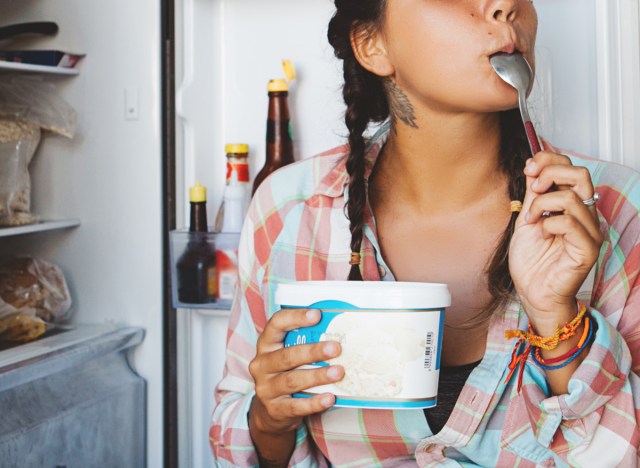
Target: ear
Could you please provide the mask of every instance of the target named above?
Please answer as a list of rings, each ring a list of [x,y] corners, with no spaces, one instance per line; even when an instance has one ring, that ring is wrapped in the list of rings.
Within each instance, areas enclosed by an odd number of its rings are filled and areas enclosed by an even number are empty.
[[[374,74],[383,77],[391,76],[395,70],[388,57],[386,45],[381,33],[363,25],[353,27],[350,36],[351,45],[355,56],[362,67]]]

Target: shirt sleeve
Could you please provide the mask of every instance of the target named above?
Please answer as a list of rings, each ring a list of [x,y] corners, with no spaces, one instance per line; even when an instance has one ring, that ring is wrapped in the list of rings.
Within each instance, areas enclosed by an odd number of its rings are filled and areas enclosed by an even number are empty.
[[[283,227],[279,211],[271,209],[271,198],[268,185],[265,180],[254,197],[242,230],[239,251],[239,282],[231,311],[227,336],[226,358],[223,378],[215,389],[215,403],[209,435],[212,451],[218,467],[255,467],[259,465],[258,456],[249,431],[248,414],[255,393],[253,380],[247,367],[255,356],[257,339],[268,321],[264,300],[262,281],[269,263],[270,248],[276,240]],[[291,467],[305,467],[326,466],[323,456],[318,456],[304,424],[297,431],[295,449],[290,462]]]
[[[638,374],[640,367],[640,225],[637,212],[618,238],[615,246],[608,245],[610,258],[601,269],[599,291],[593,303],[602,310],[591,308],[590,313],[598,328],[594,341],[586,357],[569,381],[567,394],[549,397],[544,386],[530,388],[523,393],[537,440],[542,446],[550,448],[556,455],[572,466],[639,466],[638,449],[640,445],[640,378]]]

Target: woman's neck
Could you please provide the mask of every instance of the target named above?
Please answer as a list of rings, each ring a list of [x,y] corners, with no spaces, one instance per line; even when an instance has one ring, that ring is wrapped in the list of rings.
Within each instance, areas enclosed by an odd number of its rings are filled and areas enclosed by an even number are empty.
[[[383,203],[392,189],[394,202],[400,202],[419,213],[458,212],[470,207],[496,192],[496,187],[505,187],[505,177],[499,169],[499,157],[501,138],[499,116],[495,114],[475,115],[464,114],[444,118],[418,119],[418,128],[412,128],[400,122],[394,123],[388,140],[376,165],[373,176],[377,200]]]

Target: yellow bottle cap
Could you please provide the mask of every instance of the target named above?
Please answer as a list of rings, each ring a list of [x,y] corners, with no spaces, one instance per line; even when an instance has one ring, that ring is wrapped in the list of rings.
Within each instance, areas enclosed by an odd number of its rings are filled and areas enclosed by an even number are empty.
[[[296,78],[296,72],[295,68],[293,64],[290,60],[285,59],[282,63],[283,68],[285,75],[286,78],[289,83],[292,81]]]
[[[296,77],[296,72],[295,68],[290,60],[282,60],[282,65],[286,79],[274,79],[269,81],[267,89],[268,89],[268,92],[285,92],[289,90],[289,85]]]
[[[286,92],[289,90],[288,83],[283,79],[274,79],[269,81],[268,86],[267,85],[268,92]]]
[[[225,152],[228,153],[232,153],[236,154],[247,153],[249,152],[249,145],[247,144],[237,143],[235,144],[229,144],[225,145]]]
[[[196,203],[199,202],[206,202],[206,187],[202,186],[199,181],[196,181],[195,185],[189,189],[190,198],[190,202]]]

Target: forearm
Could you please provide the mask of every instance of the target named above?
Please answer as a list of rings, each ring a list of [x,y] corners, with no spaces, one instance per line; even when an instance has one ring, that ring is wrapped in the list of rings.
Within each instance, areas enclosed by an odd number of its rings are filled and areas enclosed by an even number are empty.
[[[260,422],[259,411],[256,407],[260,405],[254,400],[248,416],[250,434],[259,457],[260,463],[260,467],[274,468],[287,467],[294,450],[296,441],[296,431],[284,433],[272,433],[267,431]]]

